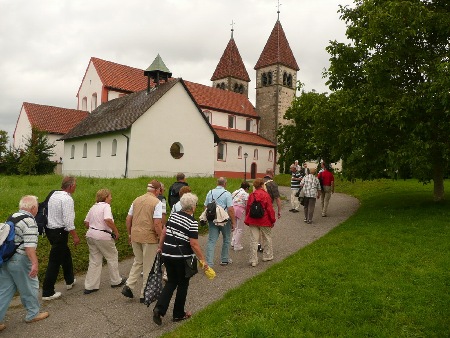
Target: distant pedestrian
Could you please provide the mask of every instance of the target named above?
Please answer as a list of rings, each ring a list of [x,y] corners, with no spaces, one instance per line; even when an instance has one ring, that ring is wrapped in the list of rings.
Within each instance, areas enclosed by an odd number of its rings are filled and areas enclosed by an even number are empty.
[[[30,323],[42,320],[48,317],[48,312],[40,312],[40,305],[38,296],[39,292],[38,269],[38,260],[36,252],[38,241],[38,228],[34,217],[37,213],[38,209],[38,204],[37,197],[29,195],[21,198],[19,205],[19,211],[11,216],[15,217],[23,215],[30,216],[18,221],[15,225],[15,237],[14,241],[17,248],[15,254],[0,267],[0,331],[4,330],[6,326],[3,322],[10,303],[17,291],[20,295],[20,298],[26,311],[25,322]],[[11,332],[10,336],[15,335]]]
[[[245,218],[245,212],[248,198],[249,194],[248,193],[250,186],[248,182],[245,181],[241,183],[240,188],[232,193],[232,199],[234,211],[236,219],[236,228],[234,229],[232,238],[231,245],[235,251],[239,251],[243,249],[242,241],[241,240],[244,232],[245,226],[244,222]]]
[[[189,193],[191,192],[191,188],[188,186],[182,186],[179,192],[180,200],[184,193]],[[170,214],[180,211],[181,211],[182,207],[180,201],[179,201],[175,204],[174,204],[171,210],[171,212]]]
[[[304,200],[304,220],[307,224],[311,224],[313,217],[316,203],[316,199],[320,199],[321,190],[320,189],[320,184],[318,178],[315,176],[316,170],[315,168],[310,168],[310,173],[303,178],[300,184],[305,195]]]
[[[291,197],[290,195],[291,209],[288,211],[295,213],[299,212],[300,205],[297,194],[300,188],[300,182],[302,178],[301,173],[297,170],[297,166],[293,165],[290,169],[291,169]]]
[[[134,296],[132,289],[134,289],[142,271],[144,276],[140,290],[140,302],[144,303],[144,290],[151,267],[155,257],[162,230],[162,203],[157,197],[161,188],[160,182],[153,180],[147,186],[147,193],[136,198],[133,202],[129,210],[126,220],[129,242],[133,248],[134,260],[126,284],[122,290],[122,294],[126,297],[133,298]]]
[[[249,225],[250,233],[250,257],[249,262],[254,268],[258,263],[258,258],[257,254],[258,246],[258,242],[260,235],[263,240],[264,245],[263,250],[263,261],[268,261],[273,260],[273,252],[271,231],[276,221],[275,213],[270,196],[263,188],[264,184],[264,179],[256,179],[253,183],[255,190],[249,196],[246,209],[245,224]],[[254,218],[250,213],[250,209],[252,204],[255,200],[260,202],[264,211],[263,218]]]
[[[59,272],[60,267],[62,267],[64,279],[66,284],[66,289],[69,290],[75,285],[76,280],[74,276],[73,265],[71,253],[68,243],[68,235],[70,234],[73,239],[74,246],[78,245],[80,241],[75,228],[75,215],[74,202],[72,196],[76,189],[76,178],[71,176],[67,176],[62,179],[61,191],[55,191],[51,196],[48,202],[48,223],[46,231],[46,235],[51,245],[51,248],[48,260],[48,264],[43,285],[42,300],[52,300],[61,297],[61,292],[55,292],[55,285]]]
[[[231,241],[231,233],[235,228],[235,216],[230,192],[226,190],[227,181],[225,177],[220,177],[217,181],[217,186],[208,192],[204,204],[205,208],[214,199],[217,205],[223,208],[230,218],[225,225],[217,225],[212,221],[208,221],[209,228],[206,255],[206,260],[209,266],[213,267],[214,261],[215,246],[220,233],[222,233],[223,241],[221,252],[221,265],[225,266],[233,262],[229,257],[229,249]]]
[[[334,194],[334,177],[332,173],[329,169],[325,162],[322,162],[321,165],[323,170],[318,174],[318,178],[321,183],[321,186],[323,195],[321,203],[322,205],[322,217],[326,217],[329,203],[331,196],[331,194]]]
[[[162,204],[162,224],[163,226],[166,224],[167,218],[167,202],[165,196],[164,197],[165,188],[164,184],[161,182],[160,181],[161,187],[161,188],[157,197],[161,202]]]
[[[114,221],[110,206],[112,199],[111,192],[107,189],[101,189],[96,194],[96,203],[90,209],[84,221],[85,226],[89,229],[86,234],[86,238],[89,249],[89,265],[85,280],[85,287],[84,294],[89,294],[99,290],[101,273],[104,257],[108,265],[111,288],[119,287],[125,284],[126,278],[120,276],[118,265],[118,253],[115,244],[119,237],[119,233]]]
[[[179,193],[180,189],[184,186],[188,186],[188,184],[185,180],[185,174],[180,172],[181,173],[178,173],[176,177],[177,181],[172,184],[169,189],[168,196],[168,200],[170,208],[173,208],[173,205],[177,203],[180,199]]]

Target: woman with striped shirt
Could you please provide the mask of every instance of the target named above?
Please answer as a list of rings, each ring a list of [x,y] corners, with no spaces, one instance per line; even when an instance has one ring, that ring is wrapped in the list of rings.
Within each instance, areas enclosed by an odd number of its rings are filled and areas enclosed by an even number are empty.
[[[173,321],[180,321],[190,318],[192,314],[184,309],[189,283],[190,279],[185,277],[185,259],[195,254],[200,261],[204,262],[204,269],[208,268],[203,254],[198,241],[198,223],[193,216],[195,211],[198,199],[196,195],[189,193],[184,193],[180,200],[182,210],[178,212],[171,214],[161,234],[158,251],[162,253],[162,259],[167,271],[168,279],[163,289],[162,293],[153,310],[153,320],[158,325],[162,324],[161,317],[165,316],[171,299],[176,288],[177,290],[173,311]]]

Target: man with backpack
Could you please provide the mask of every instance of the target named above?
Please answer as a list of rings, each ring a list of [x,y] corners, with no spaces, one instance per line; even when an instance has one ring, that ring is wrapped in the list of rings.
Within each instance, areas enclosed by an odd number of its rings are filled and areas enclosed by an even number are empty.
[[[236,221],[233,206],[231,193],[225,189],[227,182],[226,178],[220,177],[217,181],[217,187],[209,191],[207,194],[204,205],[207,210],[208,208],[208,204],[215,201],[216,204],[225,210],[229,217],[228,221],[223,225],[217,224],[212,220],[208,219],[209,230],[206,254],[206,259],[208,266],[213,266],[214,259],[215,247],[217,241],[220,233],[222,233],[223,239],[223,243],[221,253],[221,261],[220,265],[225,266],[232,263],[232,261],[229,257],[229,251],[231,240],[231,233],[235,228]]]
[[[185,182],[185,177],[184,173],[178,173],[176,177],[177,181],[172,184],[169,189],[168,198],[169,205],[172,210],[173,206],[180,200],[179,190],[184,186],[188,186],[188,182]]]
[[[68,236],[71,235],[75,246],[79,244],[80,240],[75,229],[74,221],[75,217],[74,202],[72,196],[76,189],[76,177],[68,176],[63,178],[61,187],[62,191],[55,191],[48,201],[48,223],[45,231],[48,239],[51,245],[47,268],[44,280],[42,298],[44,300],[52,300],[61,297],[61,292],[55,292],[55,285],[60,267],[62,267],[67,290],[70,290],[74,285],[76,281],[74,277],[72,257],[70,249],[68,245]]]
[[[38,271],[38,261],[36,251],[38,240],[38,228],[34,218],[38,209],[38,202],[36,196],[27,195],[22,198],[19,203],[19,211],[13,214],[11,219],[21,219],[14,224],[15,236],[14,242],[16,246],[15,253],[8,260],[4,261],[0,269],[0,331],[4,330],[6,326],[3,322],[10,303],[15,293],[18,291],[23,305],[27,312],[25,318],[26,323],[30,323],[42,320],[48,317],[48,312],[40,312],[40,305],[38,297],[39,290]]]

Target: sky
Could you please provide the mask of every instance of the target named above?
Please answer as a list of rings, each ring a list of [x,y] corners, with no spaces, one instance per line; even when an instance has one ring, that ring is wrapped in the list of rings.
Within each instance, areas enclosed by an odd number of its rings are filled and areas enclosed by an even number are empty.
[[[302,82],[306,91],[329,92],[322,74],[329,65],[329,55],[325,49],[331,40],[346,42],[344,21],[340,20],[338,10],[340,5],[352,5],[353,0],[132,0],[126,1],[120,0],[0,0],[0,130],[8,131],[11,142],[14,130],[23,102],[77,109],[76,95],[91,57],[95,57],[145,70],[159,53],[166,65],[175,77],[206,85],[212,85],[210,79],[231,37],[231,27],[235,28],[233,36],[251,80],[249,88],[249,98],[254,104],[255,92],[255,74],[254,67],[277,20],[278,10],[281,23],[299,67],[298,80]]]

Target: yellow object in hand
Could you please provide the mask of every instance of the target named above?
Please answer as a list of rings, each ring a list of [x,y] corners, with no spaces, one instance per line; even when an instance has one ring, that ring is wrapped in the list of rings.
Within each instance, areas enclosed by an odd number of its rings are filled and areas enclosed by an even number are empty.
[[[210,267],[209,267],[204,271],[207,278],[211,280],[214,279],[214,278],[216,275],[215,271]]]

